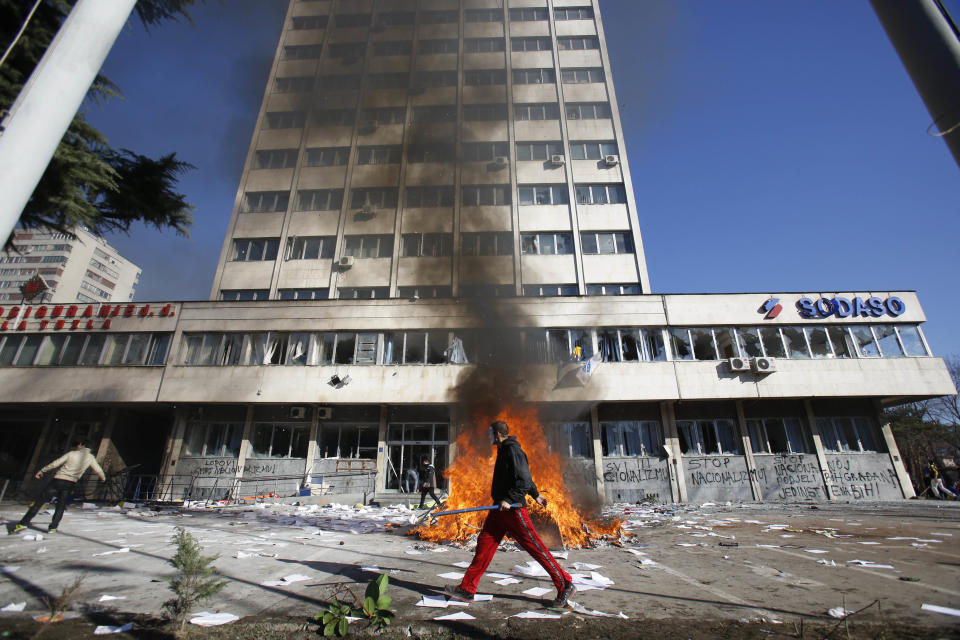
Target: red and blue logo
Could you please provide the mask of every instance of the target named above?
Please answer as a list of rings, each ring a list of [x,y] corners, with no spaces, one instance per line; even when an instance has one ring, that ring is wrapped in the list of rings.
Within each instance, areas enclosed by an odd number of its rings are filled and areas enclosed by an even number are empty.
[[[757,312],[765,313],[765,319],[774,319],[779,315],[783,308],[778,298],[771,298],[763,304]]]

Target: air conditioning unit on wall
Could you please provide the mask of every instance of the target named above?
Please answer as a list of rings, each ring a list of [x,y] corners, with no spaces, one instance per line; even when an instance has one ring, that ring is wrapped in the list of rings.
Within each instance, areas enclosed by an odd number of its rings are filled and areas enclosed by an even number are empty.
[[[354,256],[342,256],[338,262],[338,266],[342,269],[347,269],[351,268],[354,264],[355,260]]]
[[[728,358],[728,363],[730,370],[735,372],[750,371],[751,369],[751,363],[748,358],[734,357]]]
[[[762,374],[769,373],[777,370],[774,358],[758,357],[753,359],[752,364],[752,368],[755,373]]]
[[[619,164],[619,159],[617,155],[606,155],[604,159],[605,166],[611,167],[615,166]]]
[[[550,160],[550,164],[554,166],[561,166],[565,164],[565,159],[563,155],[559,154],[552,154]]]

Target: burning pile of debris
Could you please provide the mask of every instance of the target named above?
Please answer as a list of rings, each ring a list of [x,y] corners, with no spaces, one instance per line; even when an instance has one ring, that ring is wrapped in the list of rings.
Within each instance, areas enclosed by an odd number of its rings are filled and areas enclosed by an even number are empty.
[[[487,427],[494,419],[508,422],[511,434],[517,437],[528,457],[531,474],[539,490],[549,501],[544,509],[528,498],[531,517],[539,526],[554,527],[564,548],[590,547],[601,541],[618,543],[625,534],[619,520],[604,521],[591,519],[572,499],[572,494],[563,477],[564,458],[549,450],[543,428],[539,422],[536,409],[531,406],[504,409],[492,416],[477,415],[472,422],[476,427],[462,431],[456,441],[456,457],[443,474],[450,482],[450,493],[443,509],[452,510],[491,504],[490,485],[496,454],[488,439]],[[439,518],[412,531],[422,539],[437,542],[465,542],[479,532],[487,512],[480,511]]]

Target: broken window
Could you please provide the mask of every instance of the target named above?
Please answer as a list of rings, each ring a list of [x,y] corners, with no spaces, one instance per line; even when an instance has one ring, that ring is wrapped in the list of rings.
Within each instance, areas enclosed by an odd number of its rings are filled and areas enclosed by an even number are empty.
[[[870,326],[862,325],[856,325],[849,328],[850,333],[853,335],[860,357],[868,358],[880,356],[880,352],[874,335]]]
[[[677,426],[681,449],[683,455],[710,455],[739,454],[740,450],[736,428],[733,420],[725,419],[714,419],[710,420],[685,420],[677,421]]]
[[[238,457],[242,440],[243,424],[239,423],[199,422],[188,422],[184,436],[181,457]]]
[[[569,458],[593,458],[592,441],[590,434],[590,426],[588,422],[564,422],[543,424],[550,450]]]
[[[306,458],[309,440],[310,427],[281,423],[256,423],[254,426],[250,458]]]
[[[808,359],[811,357],[804,333],[801,327],[789,326],[781,327],[781,332],[786,346],[786,350],[790,358],[799,359]]]
[[[878,450],[870,420],[864,417],[818,417],[817,424],[825,450],[833,452],[873,452]]]
[[[663,440],[661,434],[660,423],[656,421],[616,421],[614,422],[600,422],[603,457],[659,456],[662,448]]]
[[[377,455],[379,427],[377,424],[363,423],[351,423],[337,424],[325,423],[321,425],[319,449],[323,458],[362,459],[376,459]]]
[[[764,419],[752,419],[746,420],[751,440],[752,449],[754,453],[788,454],[809,452],[803,433],[802,424],[800,418],[766,418]]]

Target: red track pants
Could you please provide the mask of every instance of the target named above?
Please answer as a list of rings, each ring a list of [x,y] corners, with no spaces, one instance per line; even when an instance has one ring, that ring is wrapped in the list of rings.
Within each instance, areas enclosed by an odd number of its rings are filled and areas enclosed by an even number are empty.
[[[559,591],[573,579],[565,572],[543,543],[536,532],[525,507],[504,511],[491,511],[487,517],[477,541],[475,556],[460,585],[462,589],[472,594],[476,593],[479,580],[488,567],[504,535],[508,534],[544,568]]]

